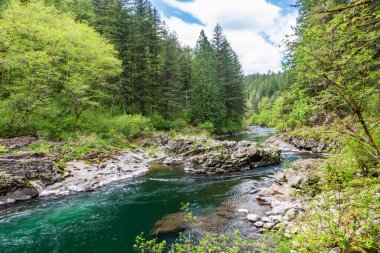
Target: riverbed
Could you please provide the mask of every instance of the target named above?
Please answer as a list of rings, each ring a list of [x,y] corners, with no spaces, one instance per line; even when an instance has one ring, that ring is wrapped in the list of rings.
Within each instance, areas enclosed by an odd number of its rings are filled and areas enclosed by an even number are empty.
[[[249,189],[257,188],[270,184],[274,173],[283,169],[285,162],[281,165],[258,168],[249,171],[233,174],[217,176],[198,176],[185,174],[181,166],[174,167],[154,166],[145,175],[101,188],[89,193],[79,193],[71,196],[42,198],[20,203],[0,209],[0,253],[17,252],[39,253],[50,252],[76,252],[80,253],[93,252],[133,252],[133,244],[137,235],[143,232],[147,237],[151,236],[153,225],[165,215],[178,212],[182,203],[190,202],[192,213],[198,216],[206,216],[211,214],[222,205],[227,202],[234,203],[248,193]],[[231,140],[247,140],[261,142],[275,134],[274,129],[252,127],[249,132],[225,138]],[[292,151],[282,152],[285,161],[292,161],[303,158],[302,154]],[[174,239],[175,235],[168,235],[168,239]]]

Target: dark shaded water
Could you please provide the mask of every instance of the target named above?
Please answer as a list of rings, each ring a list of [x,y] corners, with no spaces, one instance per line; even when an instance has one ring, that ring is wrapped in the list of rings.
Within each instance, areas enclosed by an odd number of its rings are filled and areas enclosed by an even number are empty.
[[[282,165],[260,168],[250,171],[230,175],[213,177],[186,175],[180,167],[153,167],[150,172],[141,177],[103,188],[91,193],[86,193],[55,199],[39,199],[9,207],[0,211],[0,253],[17,252],[39,253],[50,252],[133,252],[133,244],[136,236],[142,232],[150,234],[156,221],[162,218],[165,214],[178,212],[182,202],[190,202],[192,211],[197,215],[210,213],[224,201],[240,197],[241,193],[241,186],[250,183],[259,183],[265,178],[282,169]],[[253,132],[233,137],[228,139],[243,139],[261,141],[274,134],[272,129],[252,128]],[[301,157],[296,153],[286,153],[285,157],[290,160],[295,160]]]

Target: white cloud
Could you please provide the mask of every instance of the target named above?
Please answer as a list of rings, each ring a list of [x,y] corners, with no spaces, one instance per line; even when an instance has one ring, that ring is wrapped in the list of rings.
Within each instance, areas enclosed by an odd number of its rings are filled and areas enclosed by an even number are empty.
[[[184,12],[188,13],[200,20],[204,25],[189,23],[175,17],[166,17],[165,20],[170,29],[176,31],[181,42],[186,45],[194,46],[199,35],[200,30],[204,29],[210,38],[214,27],[218,23],[222,26],[226,35],[232,46],[239,56],[245,73],[267,72],[268,70],[276,71],[281,69],[282,49],[280,48],[281,42],[286,34],[292,34],[291,27],[295,25],[296,21],[296,12],[286,14],[282,16],[280,7],[263,0],[196,0],[189,2],[181,2],[174,0],[162,0],[173,7],[177,8]]]

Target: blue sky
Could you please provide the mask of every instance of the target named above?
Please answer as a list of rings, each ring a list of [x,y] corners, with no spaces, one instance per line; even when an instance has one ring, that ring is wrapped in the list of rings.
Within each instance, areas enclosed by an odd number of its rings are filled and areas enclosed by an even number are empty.
[[[282,41],[286,35],[292,35],[292,27],[296,22],[296,9],[290,5],[294,5],[296,0],[184,0],[150,0],[162,15],[169,28],[177,33],[179,40],[185,45],[194,46],[201,30],[204,29],[210,38],[212,35],[212,30],[216,23],[220,23],[224,29],[226,35],[232,46],[238,54],[244,70],[246,74],[255,73],[259,72],[263,73],[270,70],[277,71],[281,69],[281,62],[283,55]]]

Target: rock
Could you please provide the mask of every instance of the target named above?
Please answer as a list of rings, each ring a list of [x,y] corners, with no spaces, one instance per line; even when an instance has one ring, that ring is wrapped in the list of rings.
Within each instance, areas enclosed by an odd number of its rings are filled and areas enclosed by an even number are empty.
[[[299,149],[313,152],[314,153],[327,153],[331,151],[334,147],[337,147],[341,145],[338,140],[330,138],[310,138],[306,139],[302,136],[296,133],[291,136],[285,136],[284,138],[285,142],[287,142],[296,147]]]
[[[29,136],[24,136],[22,137],[17,137],[9,139],[1,140],[0,141],[0,146],[4,146],[5,147],[9,150],[16,150],[28,147],[31,144],[36,141],[36,138]]]
[[[290,209],[285,213],[285,217],[289,218],[287,219],[290,220],[291,220],[295,218],[297,214],[296,210],[294,209]]]
[[[259,197],[261,196],[257,197],[256,196],[256,200],[257,200],[259,205],[270,205],[270,203],[267,198],[263,197]]]
[[[246,141],[237,142],[229,141],[216,141],[208,139],[204,140],[185,138],[171,139],[165,147],[165,152],[171,157],[183,157],[179,160],[187,161],[185,163],[185,171],[194,174],[205,174],[210,175],[219,174],[242,171],[262,166],[277,164],[281,162],[280,152],[278,149],[257,147],[257,143]],[[173,164],[173,159],[166,159],[161,162],[167,164]]]
[[[280,222],[284,220],[283,216],[279,215],[274,215],[269,217],[270,219],[271,220],[275,222]]]
[[[249,193],[251,194],[255,194],[259,192],[259,190],[257,189],[253,189],[255,190],[251,190]]]
[[[188,224],[186,221],[186,213],[182,212],[178,213],[176,213],[165,215],[161,220],[156,222],[155,226],[153,231],[155,235],[160,234],[171,233],[175,233],[183,231],[187,229],[188,228]]]
[[[249,210],[247,209],[238,209],[238,213],[243,214],[248,214],[249,212]]]
[[[290,224],[286,227],[285,232],[285,233],[290,234],[297,234],[299,232],[299,228],[293,224]]]
[[[256,238],[257,238],[257,233],[249,233],[247,236],[247,238],[252,240]]]
[[[279,184],[280,184],[284,183],[286,178],[284,173],[283,172],[279,172],[275,174],[274,181],[275,182]]]
[[[270,222],[266,223],[265,223],[263,227],[267,229],[269,229],[273,228],[275,224]]]
[[[249,214],[248,213],[247,218],[250,222],[256,222],[260,220],[260,216],[259,216],[255,214]]]
[[[311,171],[316,170],[316,167],[320,164],[322,160],[320,159],[307,159],[303,160],[300,160],[293,162],[292,167],[294,170],[299,171]]]
[[[264,222],[270,222],[271,220],[269,217],[265,216],[264,218],[263,216],[261,220]]]
[[[180,165],[184,163],[184,160],[178,157],[168,157],[161,163],[163,164],[173,166]]]
[[[292,168],[285,170],[285,176],[286,180],[291,187],[297,188],[301,188],[308,184],[308,178],[306,173],[297,172],[293,169]]]
[[[283,223],[279,223],[273,227],[275,228],[273,229],[280,231],[284,231],[286,229],[286,225]]]
[[[264,222],[260,221],[258,221],[254,223],[254,226],[259,228],[264,226]]]
[[[0,158],[0,201],[6,203],[11,203],[6,199],[11,199],[15,201],[23,200],[27,200],[38,195],[41,190],[44,186],[52,184],[60,179],[60,175],[61,171],[55,166],[54,158],[41,154],[32,154],[27,153],[23,154],[9,155]]]
[[[335,247],[337,248],[334,248],[324,252],[325,253],[341,253],[342,251],[339,247]]]

